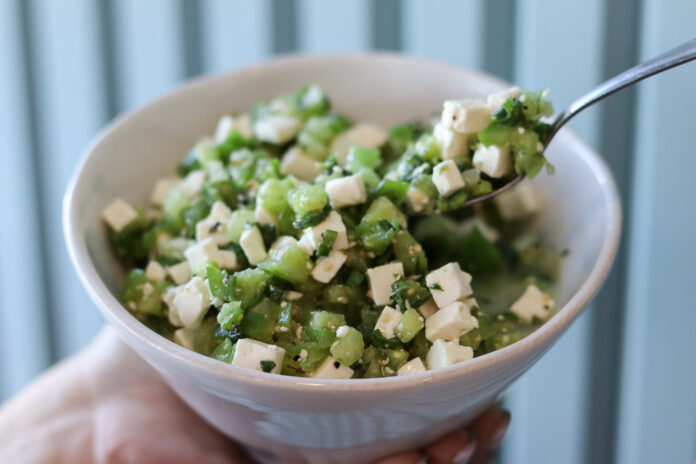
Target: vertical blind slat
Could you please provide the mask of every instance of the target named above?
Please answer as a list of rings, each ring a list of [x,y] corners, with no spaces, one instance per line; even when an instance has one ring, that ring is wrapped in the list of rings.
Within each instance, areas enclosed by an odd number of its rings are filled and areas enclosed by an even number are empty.
[[[585,462],[615,462],[618,415],[618,404],[621,364],[622,328],[626,309],[625,302],[626,247],[625,242],[620,246],[613,269],[595,301],[596,310],[592,314],[593,341],[590,356],[590,377],[588,381],[588,402],[589,406],[586,430]],[[632,171],[632,155],[634,148],[636,93],[632,87],[612,96],[600,105],[600,151],[614,175],[621,198],[630,199],[631,192],[629,179]],[[639,14],[638,0],[616,0],[605,4],[603,31],[604,36],[603,67],[603,80],[613,76],[635,64],[638,60]],[[629,216],[624,208],[624,237],[628,235]]]
[[[35,0],[30,2],[30,24],[34,45],[31,58],[34,62],[37,106],[39,110],[37,115],[38,159],[38,177],[33,181],[41,183],[44,238],[47,250],[48,294],[48,306],[51,310],[53,327],[56,335],[56,356],[61,357],[73,352],[89,341],[101,323],[101,318],[78,281],[66,251],[61,231],[61,201],[67,181],[82,150],[103,122],[105,108],[99,61],[99,38],[96,3],[89,0],[71,0],[63,2],[48,0]]]
[[[0,73],[0,125],[3,129],[3,168],[0,172],[0,208],[3,212],[3,223],[0,232],[0,402],[16,391],[50,363],[50,347],[45,307],[44,276],[42,272],[40,220],[38,212],[38,196],[33,177],[34,169],[32,150],[27,81],[25,75],[19,2],[0,1],[0,41],[3,45],[0,49],[0,69],[12,71]]]
[[[256,62],[266,57],[270,52],[271,46],[270,35],[270,1],[262,0],[251,2],[244,0],[203,0],[201,4],[203,23],[203,43],[204,69],[209,72],[218,72],[230,70]],[[229,27],[232,22],[235,27]]]
[[[696,450],[696,372],[694,366],[696,313],[691,292],[696,264],[696,243],[692,237],[696,222],[696,207],[693,201],[693,174],[696,170],[696,159],[693,155],[696,137],[692,107],[696,102],[696,65],[691,63],[651,79],[638,87],[638,121],[635,146],[634,194],[628,206],[631,210],[631,228],[628,239],[627,307],[623,351],[624,365],[620,399],[619,463],[694,462]],[[696,15],[696,3],[686,0],[671,3],[669,8],[658,0],[645,0],[642,18],[641,60],[646,60],[694,37],[693,19]]]
[[[119,111],[142,104],[170,89],[184,77],[185,64],[182,49],[182,40],[181,3],[167,0],[149,0],[145,2],[138,0],[119,0],[113,3],[116,61],[119,104]]]
[[[515,414],[505,444],[504,455],[507,461],[524,463],[549,462],[582,463],[587,403],[588,353],[591,334],[590,308],[545,356],[513,388],[508,395],[510,405]],[[558,110],[562,110],[567,104],[597,83],[601,75],[601,39],[599,34],[588,34],[588,24],[602,24],[602,2],[598,0],[576,3],[541,1],[517,2],[515,82],[524,88],[537,89],[550,88],[550,95]],[[597,112],[590,110],[571,125],[592,144],[597,144]],[[574,18],[569,23],[561,18]]]
[[[475,0],[463,2],[456,0],[442,0],[435,2],[428,2],[420,0],[405,0],[404,5],[404,49],[410,53],[448,61],[459,65],[480,68],[482,64],[483,0]]]
[[[299,22],[298,35],[298,43],[300,51],[311,53],[324,52],[336,53],[353,51],[366,49],[369,45],[369,4],[367,0],[356,0],[348,2],[340,0],[300,0],[298,7]]]

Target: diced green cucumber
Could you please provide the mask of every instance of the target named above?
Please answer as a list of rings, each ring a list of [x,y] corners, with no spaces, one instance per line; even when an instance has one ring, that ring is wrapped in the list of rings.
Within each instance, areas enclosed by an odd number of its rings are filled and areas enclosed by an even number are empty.
[[[239,242],[241,235],[249,223],[253,223],[256,221],[255,216],[253,211],[245,209],[239,209],[232,212],[228,225],[228,236],[232,242]]]
[[[504,261],[500,252],[480,231],[475,225],[469,234],[465,239],[461,247],[459,259],[462,266],[470,272],[476,274],[482,274],[496,272],[502,269],[504,265]]]
[[[283,373],[288,373],[292,375],[297,375],[303,373],[309,373],[315,370],[318,365],[329,355],[329,347],[326,343],[314,342],[307,342],[292,346],[286,352]]]
[[[246,269],[235,273],[234,272],[235,299],[241,301],[243,308],[249,308],[257,303],[262,297],[266,291],[271,280],[271,276],[262,270],[258,269]]]
[[[411,308],[405,311],[399,323],[395,329],[395,334],[402,342],[407,343],[411,341],[424,327],[424,321],[422,316],[416,310]]]
[[[477,318],[479,324],[478,328],[473,329],[461,336],[459,340],[461,346],[470,346],[475,351],[478,349],[482,342],[486,340],[495,333],[490,323],[486,317],[480,314]]]
[[[265,298],[255,306],[245,312],[244,316],[241,322],[241,329],[245,336],[265,343],[273,343],[273,338],[276,324],[280,315],[281,307],[269,299]]]
[[[257,202],[260,202],[261,207],[272,214],[278,214],[284,210],[288,204],[287,200],[289,191],[294,187],[291,180],[287,178],[282,181],[274,178],[272,178],[265,181],[259,188],[257,196]]]
[[[406,199],[409,187],[409,183],[387,179],[383,179],[378,185],[375,190],[373,195],[380,196],[384,196],[388,198],[396,205],[400,205]]]
[[[127,276],[125,280],[122,292],[122,299],[126,307],[132,311],[157,316],[163,315],[163,303],[162,296],[164,292],[170,284],[165,281],[161,281],[155,284],[150,283],[142,269],[133,269]]]
[[[396,259],[402,263],[405,275],[426,274],[428,263],[426,255],[420,243],[415,240],[407,230],[400,230],[396,235],[394,239],[393,247]]]
[[[364,348],[364,343],[362,335],[359,331],[352,327],[348,327],[346,334],[341,337],[337,337],[331,346],[330,351],[332,356],[345,365],[350,366],[359,360],[362,356]]]
[[[297,245],[289,244],[277,248],[271,253],[270,257],[258,263],[258,267],[279,278],[295,284],[300,284],[307,280],[311,271],[311,263],[308,253],[303,249]]]
[[[290,191],[288,195],[288,200],[291,207],[298,216],[302,216],[311,212],[324,209],[328,202],[328,197],[323,188],[319,185],[304,185]]]
[[[229,338],[225,338],[222,342],[218,344],[211,354],[213,358],[224,362],[231,363],[234,356],[234,350],[235,346]]]
[[[356,146],[350,149],[346,159],[345,168],[352,173],[357,173],[362,168],[376,170],[382,163],[381,155],[379,149],[373,149]]]
[[[325,311],[312,311],[310,314],[309,327],[313,329],[329,329],[334,331],[341,326],[346,325],[346,321],[344,315]]]
[[[166,224],[174,229],[180,229],[184,226],[183,217],[184,211],[189,207],[189,199],[179,188],[175,187],[168,192],[163,203],[163,220]]]

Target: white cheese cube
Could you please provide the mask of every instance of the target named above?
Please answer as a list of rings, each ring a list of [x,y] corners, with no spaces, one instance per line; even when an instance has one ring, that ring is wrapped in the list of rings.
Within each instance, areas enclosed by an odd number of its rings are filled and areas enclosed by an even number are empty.
[[[444,102],[441,118],[441,122],[446,127],[463,134],[470,134],[479,132],[489,124],[491,119],[491,113],[485,101],[473,99],[465,99],[461,100],[448,100]]]
[[[481,171],[492,178],[500,178],[512,173],[512,156],[509,147],[492,145],[487,147],[481,144],[474,154],[473,159],[473,165]]]
[[[191,277],[191,270],[187,261],[183,261],[175,265],[167,267],[167,271],[176,285],[181,285],[187,282]]]
[[[426,365],[430,370],[448,366],[474,358],[473,357],[473,349],[468,346],[461,346],[455,341],[451,342],[442,340],[436,340],[426,355]]]
[[[200,241],[209,237],[213,238],[216,244],[220,245],[224,245],[230,242],[228,234],[228,223],[232,213],[230,209],[222,201],[216,201],[212,206],[208,217],[196,224],[196,240]]]
[[[179,182],[179,179],[175,178],[166,178],[164,179],[159,179],[156,183],[151,194],[151,203],[158,206],[162,206],[167,195]]]
[[[470,134],[466,134],[458,133],[441,123],[437,123],[433,129],[433,134],[437,143],[440,148],[442,158],[445,159],[468,157],[470,152],[468,139],[469,141]]]
[[[167,288],[163,295],[163,300],[167,306],[168,310],[168,317],[169,321],[173,326],[178,327],[183,327],[183,323],[179,317],[175,307],[174,306],[174,300],[179,293],[183,290],[184,285],[179,285],[179,286]]]
[[[540,201],[531,183],[527,181],[523,181],[509,190],[505,191],[494,197],[495,203],[502,218],[506,220],[518,220],[527,218],[537,212],[540,208]]]
[[[395,336],[394,330],[402,319],[403,314],[399,311],[389,306],[385,306],[378,319],[374,329],[380,331],[385,338],[390,339]]]
[[[238,268],[237,257],[236,252],[229,250],[218,250],[216,257],[216,261],[220,267],[220,268],[228,270],[234,270]]]
[[[208,260],[216,261],[218,256],[218,248],[213,238],[207,238],[200,242],[198,242],[185,250],[184,254],[188,262],[188,264],[193,273],[197,268]]]
[[[420,190],[416,188],[410,187],[407,193],[407,201],[410,208],[415,212],[420,212],[424,210],[428,204],[430,200],[430,198]]]
[[[465,183],[455,162],[450,159],[437,164],[433,169],[432,180],[441,196],[447,196],[464,187]]]
[[[314,180],[321,172],[317,166],[317,162],[313,159],[304,154],[302,150],[299,146],[295,145],[288,150],[283,156],[281,163],[281,173],[293,175],[310,182]]]
[[[308,242],[313,251],[317,249],[326,230],[332,230],[338,233],[332,249],[337,250],[348,249],[348,243],[347,232],[344,224],[341,215],[335,211],[331,211],[327,217],[320,223],[305,230],[304,234],[309,235]]]
[[[241,135],[245,138],[250,139],[254,137],[252,126],[252,122],[250,114],[246,113],[238,114],[234,119],[234,128],[239,131]]]
[[[224,143],[231,133],[236,129],[244,138],[252,138],[253,134],[250,115],[246,113],[244,113],[237,116],[225,115],[219,121],[215,131],[214,138],[216,143]]]
[[[452,262],[441,267],[427,274],[426,281],[428,287],[438,307],[442,308],[458,300],[462,300],[469,296],[473,293],[470,284],[470,276],[462,271],[458,263]]]
[[[196,224],[195,235],[197,241],[201,241],[210,238],[218,245],[224,245],[230,242],[228,234],[228,227],[227,223],[206,218],[200,221]]]
[[[185,348],[192,350],[194,349],[194,330],[187,328],[180,328],[175,331],[173,337],[174,342]]]
[[[233,129],[234,123],[232,116],[228,115],[223,115],[218,122],[214,135],[215,142],[219,144],[225,141]]]
[[[276,363],[269,373],[280,374],[285,351],[283,348],[251,339],[246,338],[240,340],[236,343],[235,352],[231,364],[235,366],[258,371],[264,371],[260,363],[264,361]]]
[[[336,331],[336,337],[338,338],[342,338],[346,336],[349,332],[350,327],[346,325],[342,326],[340,326]]]
[[[269,253],[280,247],[288,245],[297,245],[298,241],[294,236],[284,235],[279,237],[273,242],[269,248]]]
[[[401,262],[395,262],[386,264],[373,268],[367,270],[367,275],[372,299],[376,305],[386,305],[390,303],[392,291],[392,285],[399,277],[404,275],[403,266]]]
[[[253,125],[253,132],[259,140],[281,145],[289,141],[298,134],[302,127],[302,121],[296,117],[280,115],[272,115],[257,121]]]
[[[178,187],[184,195],[190,198],[195,196],[201,191],[203,184],[205,180],[205,173],[200,170],[196,170],[191,172],[183,179],[179,182]]]
[[[339,379],[350,379],[354,372],[351,368],[341,363],[331,356],[328,356],[310,376],[314,378]]]
[[[226,222],[231,218],[232,212],[228,206],[224,202],[220,201],[215,201],[212,206],[209,214],[208,219],[217,221]]]
[[[344,165],[349,149],[356,146],[367,148],[378,148],[384,144],[388,138],[388,132],[379,126],[365,123],[359,123],[348,130],[338,135],[332,142],[330,149],[331,153],[336,153],[339,164]]]
[[[298,300],[303,297],[303,294],[299,292],[290,290],[284,293],[284,299],[288,301],[293,301]]]
[[[474,228],[477,228],[484,238],[493,243],[498,241],[499,237],[499,233],[498,230],[489,225],[482,219],[476,216],[461,222],[457,227],[462,236],[468,236]]]
[[[325,184],[325,190],[330,200],[331,206],[336,209],[340,208],[364,203],[367,199],[367,195],[364,183],[362,177],[358,174],[331,180]]]
[[[496,94],[492,94],[487,97],[487,105],[492,115],[498,112],[508,99],[513,99],[519,96],[520,90],[518,87],[513,87],[501,92]]]
[[[148,279],[153,282],[158,282],[166,278],[167,273],[164,267],[158,262],[152,259],[148,264],[145,269],[145,274]]]
[[[189,328],[197,328],[211,305],[210,293],[206,284],[200,277],[196,276],[187,283],[178,293],[173,301],[173,308],[177,313],[184,327]]]
[[[102,211],[102,218],[115,232],[119,232],[137,218],[137,211],[127,202],[119,198],[118,198],[113,201],[105,208]]]
[[[551,298],[549,294],[541,292],[535,285],[529,285],[521,296],[511,305],[510,309],[522,322],[531,323],[534,317],[543,320],[548,316],[551,310],[555,307],[555,303]]]
[[[303,233],[300,239],[297,243],[298,246],[307,252],[310,256],[314,253],[315,249],[311,242],[313,242],[311,234],[308,230]]]
[[[254,212],[256,221],[262,225],[275,224],[276,220],[276,216],[262,207],[260,202],[257,201]]]
[[[438,311],[438,307],[435,302],[433,298],[431,298],[416,309],[421,315],[426,320]]]
[[[268,256],[261,233],[257,226],[248,227],[248,225],[241,234],[240,245],[251,265],[256,266],[257,264]]]
[[[457,301],[439,310],[425,321],[425,335],[428,340],[433,341],[441,339],[446,340],[458,340],[460,336],[478,327],[478,320],[470,314],[470,306],[462,302]]]
[[[347,258],[346,254],[340,251],[335,250],[331,250],[328,256],[318,258],[312,271],[312,277],[316,280],[323,283],[328,283],[337,273],[345,262]]]
[[[397,376],[400,376],[425,372],[426,368],[422,361],[418,356],[406,363],[397,370]]]
[[[473,309],[474,308],[480,308],[480,307],[477,301],[474,297],[470,297],[463,300],[463,303],[469,306],[469,308]]]

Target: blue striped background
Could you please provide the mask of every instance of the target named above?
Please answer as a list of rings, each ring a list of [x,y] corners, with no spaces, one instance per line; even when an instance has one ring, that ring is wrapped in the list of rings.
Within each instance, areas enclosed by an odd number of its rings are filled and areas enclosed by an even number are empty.
[[[558,109],[606,77],[695,36],[696,3],[688,0],[587,0],[580,2],[541,0],[99,0],[0,0],[0,125],[3,134],[0,194],[3,223],[0,233],[0,399],[6,398],[52,363],[87,344],[102,322],[78,283],[63,246],[60,222],[60,200],[69,174],[81,150],[98,129],[118,113],[150,100],[194,75],[236,69],[283,52],[326,53],[379,49],[398,50],[489,71],[530,89],[549,88]],[[696,455],[696,308],[689,290],[696,273],[696,242],[692,238],[696,215],[690,181],[696,170],[695,146],[696,64],[667,73],[617,96],[573,121],[572,126],[606,157],[614,172],[624,201],[626,231],[617,263],[599,298],[563,338],[506,396],[514,417],[501,460],[512,463],[692,463]]]

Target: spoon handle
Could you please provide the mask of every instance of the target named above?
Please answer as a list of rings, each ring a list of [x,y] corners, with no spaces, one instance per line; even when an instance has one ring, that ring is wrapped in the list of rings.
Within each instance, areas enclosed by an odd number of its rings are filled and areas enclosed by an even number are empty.
[[[547,143],[561,127],[577,114],[586,108],[616,92],[641,80],[696,59],[696,38],[687,42],[644,63],[639,64],[611,78],[593,89],[575,101],[562,113],[557,117],[547,138]]]

